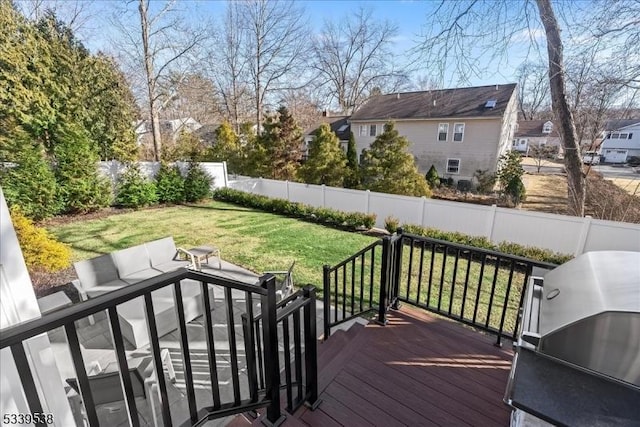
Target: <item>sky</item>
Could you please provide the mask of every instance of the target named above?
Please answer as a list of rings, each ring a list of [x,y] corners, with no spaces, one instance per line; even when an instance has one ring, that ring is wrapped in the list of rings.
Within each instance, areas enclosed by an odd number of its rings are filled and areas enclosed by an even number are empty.
[[[398,26],[398,34],[393,41],[393,49],[402,68],[408,62],[410,49],[416,45],[425,29],[428,21],[428,15],[440,2],[435,0],[419,1],[403,0],[356,1],[336,0],[302,0],[297,2],[306,10],[310,24],[315,32],[320,32],[325,19],[334,20],[338,17],[347,16],[361,7],[372,9],[374,16],[381,20],[387,20]],[[110,26],[108,19],[117,4],[115,0],[95,0],[91,2],[84,2],[91,10],[90,18],[77,35],[92,52],[100,50],[108,52],[111,50],[110,39],[115,29]],[[490,72],[470,78],[469,85],[489,85],[515,82],[515,68],[526,59],[526,50],[524,46],[528,41],[528,35],[524,35],[522,46],[513,45],[509,48],[508,63],[493,64],[487,59],[481,58],[481,66],[488,65]],[[178,3],[186,13],[188,19],[196,25],[204,20],[222,19],[227,1],[217,0],[178,0]],[[452,87],[461,83],[450,69],[444,80],[438,84],[445,87]],[[68,0],[44,0],[64,10],[75,2]],[[412,76],[428,75],[427,65],[418,61],[417,66],[423,68],[415,72]],[[30,0],[17,0],[27,5]],[[163,3],[155,2],[156,7]]]

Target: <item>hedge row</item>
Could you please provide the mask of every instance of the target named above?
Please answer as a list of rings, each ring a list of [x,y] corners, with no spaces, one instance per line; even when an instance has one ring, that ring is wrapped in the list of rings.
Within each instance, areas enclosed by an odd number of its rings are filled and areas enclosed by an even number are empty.
[[[554,252],[550,250],[507,242],[494,243],[485,237],[477,236],[472,236],[457,232],[448,232],[430,228],[410,224],[406,224],[402,226],[403,232],[422,236],[475,247],[504,253],[549,263],[560,265],[572,259],[571,255]]]
[[[221,188],[214,191],[213,198],[216,200],[223,201],[301,219],[310,222],[319,223],[337,228],[349,230],[369,229],[375,226],[376,216],[372,214],[366,214],[354,212],[347,213],[328,208],[318,208],[296,202],[291,202],[285,199],[271,198],[265,196],[257,195],[229,188]]]

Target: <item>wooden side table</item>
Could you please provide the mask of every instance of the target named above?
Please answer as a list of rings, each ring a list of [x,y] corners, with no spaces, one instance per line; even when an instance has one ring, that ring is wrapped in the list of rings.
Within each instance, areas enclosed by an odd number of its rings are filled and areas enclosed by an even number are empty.
[[[201,270],[201,266],[203,259],[208,265],[210,256],[216,256],[218,260],[218,269],[221,269],[221,252],[219,248],[211,246],[198,246],[187,250],[188,253],[193,256],[196,264],[194,267],[198,270]]]

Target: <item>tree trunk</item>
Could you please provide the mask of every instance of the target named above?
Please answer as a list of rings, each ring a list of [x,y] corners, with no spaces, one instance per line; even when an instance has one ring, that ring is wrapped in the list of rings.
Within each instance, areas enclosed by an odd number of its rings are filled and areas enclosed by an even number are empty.
[[[148,3],[144,0],[140,0],[139,5],[139,10],[141,22],[144,61],[145,67],[146,79],[149,101],[149,114],[151,125],[154,150],[154,160],[159,161],[161,154],[161,138],[159,121],[159,117],[155,107],[155,79],[153,65],[153,60],[149,46],[149,26],[147,18],[148,10]]]
[[[583,217],[586,192],[585,176],[583,172],[579,141],[577,135],[573,117],[566,98],[565,72],[563,61],[563,47],[561,39],[559,26],[552,7],[549,0],[536,0],[542,22],[545,28],[549,61],[549,70],[550,88],[552,100],[552,107],[559,123],[559,131],[565,154],[565,166],[567,174],[568,192],[568,210],[570,214]]]

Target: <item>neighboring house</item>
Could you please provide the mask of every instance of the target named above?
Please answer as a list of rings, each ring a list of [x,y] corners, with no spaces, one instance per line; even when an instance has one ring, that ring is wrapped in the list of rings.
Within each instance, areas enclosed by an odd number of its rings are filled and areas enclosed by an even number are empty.
[[[206,124],[201,126],[201,127],[194,131],[194,135],[197,136],[200,141],[207,146],[213,146],[216,142],[216,131],[221,124]]]
[[[517,122],[517,107],[516,84],[498,85],[391,94],[374,96],[350,117],[351,128],[355,136],[358,153],[368,147],[382,131],[386,121],[395,121],[397,131],[411,142],[410,150],[414,155],[420,171],[426,173],[433,164],[440,176],[471,180],[476,170],[496,171],[498,157],[510,149]]]
[[[305,131],[304,138],[303,159],[307,157],[310,144],[314,137],[316,132],[322,124],[327,123],[330,125],[331,129],[338,138],[343,149],[346,152],[351,130],[351,127],[349,123],[349,116],[330,116],[327,112],[323,112],[322,118],[315,124]]]
[[[600,147],[601,161],[608,163],[625,163],[629,157],[636,156],[640,156],[640,119],[635,119],[631,120],[612,120],[605,123],[604,139]]]
[[[562,153],[561,139],[556,127],[552,121],[546,120],[518,120],[517,129],[512,144],[512,150],[516,151],[528,156],[532,147],[547,146],[557,147],[557,153],[560,154]]]
[[[160,130],[161,134],[169,136],[174,141],[183,131],[189,133],[194,132],[203,126],[193,118],[188,117],[184,118],[169,120],[160,120]],[[140,145],[145,138],[150,138],[152,130],[151,125],[148,120],[139,120],[134,123],[134,128],[135,130],[137,143]]]

